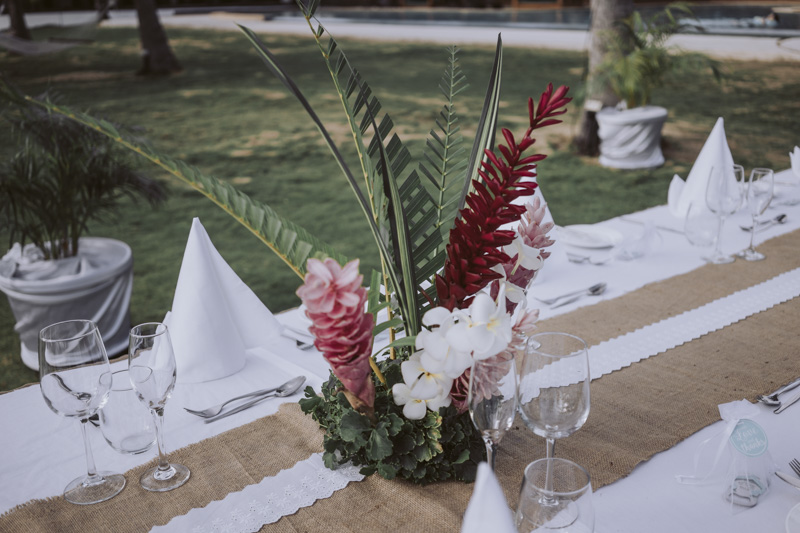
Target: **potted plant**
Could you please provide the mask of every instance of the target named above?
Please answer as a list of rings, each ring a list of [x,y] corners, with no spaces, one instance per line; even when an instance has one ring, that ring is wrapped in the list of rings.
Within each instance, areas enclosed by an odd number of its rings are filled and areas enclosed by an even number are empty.
[[[10,251],[0,260],[0,290],[6,293],[16,320],[15,329],[20,336],[22,361],[30,368],[38,369],[37,343],[39,330],[46,325],[68,319],[84,318],[96,321],[110,354],[125,350],[129,325],[129,305],[132,282],[132,254],[128,245],[114,239],[83,237],[90,222],[107,220],[113,216],[120,199],[125,196],[144,198],[154,205],[165,199],[165,190],[161,184],[139,173],[128,164],[111,139],[71,120],[30,107],[22,101],[7,108],[4,117],[11,125],[19,141],[16,153],[0,164],[0,226],[8,234]]]
[[[659,166],[665,162],[660,146],[662,128],[669,112],[663,107],[650,105],[651,97],[654,90],[665,85],[671,75],[679,72],[710,67],[715,77],[719,80],[719,73],[715,62],[701,54],[683,52],[676,47],[668,45],[668,38],[689,26],[680,19],[676,18],[675,12],[679,12],[688,17],[694,17],[688,7],[682,3],[675,3],[645,19],[639,12],[634,12],[632,16],[621,21],[622,31],[609,33],[608,46],[604,59],[598,68],[594,82],[603,84],[610,88],[620,102],[616,107],[605,107],[596,114],[600,142],[600,164],[614,168],[649,168]]]

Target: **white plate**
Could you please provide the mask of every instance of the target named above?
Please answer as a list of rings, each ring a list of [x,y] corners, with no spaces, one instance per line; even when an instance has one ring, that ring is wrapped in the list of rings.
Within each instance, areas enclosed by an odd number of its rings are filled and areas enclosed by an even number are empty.
[[[611,228],[603,227],[595,225],[571,225],[564,227],[558,227],[558,238],[561,242],[578,247],[589,248],[610,248],[622,242],[623,236],[620,232]]]
[[[785,523],[786,533],[800,533],[800,503],[799,503],[793,507],[787,515]]]

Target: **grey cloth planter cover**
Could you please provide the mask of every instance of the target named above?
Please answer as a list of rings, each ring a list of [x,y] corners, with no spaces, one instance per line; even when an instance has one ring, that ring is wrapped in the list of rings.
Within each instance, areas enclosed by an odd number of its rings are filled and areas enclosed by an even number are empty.
[[[596,114],[598,125],[598,135],[600,139],[600,164],[607,167],[625,169],[650,168],[660,166],[665,162],[660,146],[661,131],[668,114],[666,108],[655,106],[645,106],[624,110],[618,110],[614,108],[604,108]]]
[[[0,288],[7,296],[16,321],[15,330],[20,335],[22,360],[26,366],[38,371],[38,333],[43,327],[58,322],[74,319],[89,319],[97,324],[109,356],[116,355],[126,350],[130,325],[129,308],[133,274],[133,259],[130,247],[121,241],[104,238],[87,237],[80,239],[78,256],[61,260],[17,264],[15,268],[7,255],[0,273]]]

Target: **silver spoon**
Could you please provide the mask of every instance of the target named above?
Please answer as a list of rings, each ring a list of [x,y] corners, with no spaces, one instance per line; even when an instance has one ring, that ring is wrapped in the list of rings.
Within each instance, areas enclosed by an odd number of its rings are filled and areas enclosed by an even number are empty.
[[[755,226],[756,230],[764,229],[773,225],[777,224],[781,224],[785,222],[787,215],[782,213],[769,220],[757,222]],[[739,226],[744,231],[751,231],[753,228],[753,226]]]
[[[757,395],[756,400],[770,406],[780,406],[781,403],[778,397],[781,394],[788,391],[800,386],[800,378],[798,378],[786,385],[781,387],[772,393],[765,395]]]
[[[596,285],[591,287],[585,291],[563,300],[558,301],[558,303],[551,305],[551,309],[563,306],[573,302],[585,295],[592,296],[597,296],[601,294],[605,291],[606,287],[606,283],[599,283]]]
[[[551,305],[562,299],[578,295],[579,297],[585,293],[592,294],[600,294],[606,289],[606,282],[600,282],[586,289],[581,289],[576,291],[563,294],[552,298],[546,299],[535,297],[539,301],[547,305]]]
[[[245,408],[251,406],[265,398],[275,396],[279,397],[291,395],[304,383],[306,378],[303,376],[298,376],[277,387],[269,388],[256,391],[232,398],[218,405],[202,410],[195,410],[183,407],[186,411],[194,415],[204,418],[211,418],[219,415],[225,406],[232,402],[246,398],[254,397],[257,401],[249,402],[240,407]],[[233,410],[228,414],[238,411]]]

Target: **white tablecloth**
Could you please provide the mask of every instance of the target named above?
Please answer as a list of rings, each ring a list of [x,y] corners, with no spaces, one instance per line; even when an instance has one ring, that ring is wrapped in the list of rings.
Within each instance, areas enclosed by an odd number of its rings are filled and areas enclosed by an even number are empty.
[[[720,429],[715,424],[638,467],[630,476],[598,491],[595,500],[598,533],[623,532],[729,531],[733,532],[782,531],[783,520],[791,507],[800,500],[800,492],[776,480],[769,495],[754,508],[731,516],[717,488],[679,485],[673,476],[689,473],[697,444]],[[29,500],[59,495],[68,481],[85,471],[84,451],[76,421],[58,417],[45,405],[37,385],[0,395],[0,448],[3,452],[0,461],[0,513]],[[327,376],[327,366],[315,350],[299,350],[290,339],[277,339],[269,348],[249,352],[246,369],[228,378],[201,384],[178,384],[166,409],[166,446],[169,451],[215,435],[277,411],[279,401],[270,401],[209,425],[186,413],[181,407],[202,408],[246,391],[278,384],[302,372],[316,389]],[[623,295],[646,284],[687,272],[702,265],[705,251],[690,247],[682,234],[662,230],[660,243],[646,256],[633,261],[618,260],[599,266],[567,262],[566,251],[571,248],[558,242],[531,293],[531,297],[605,280],[609,289],[600,297],[588,297],[554,310],[530,300],[541,309],[541,318],[568,312],[580,306]],[[799,454],[800,404],[778,416],[765,409],[758,421],[768,433],[772,455],[781,467]],[[651,222],[659,226],[680,229],[683,222],[673,219],[664,205],[601,223],[621,232],[627,238],[635,238],[644,229],[642,223]],[[122,456],[106,445],[98,429],[90,432],[98,468],[123,472],[154,457],[150,452],[137,456]],[[787,212],[787,222],[757,234],[756,242],[800,228],[800,205],[771,207],[764,216]],[[747,247],[749,236],[737,226],[748,222],[748,215],[740,213],[727,220],[722,249],[731,252]],[[278,315],[283,324],[303,325],[304,321],[298,310]]]

